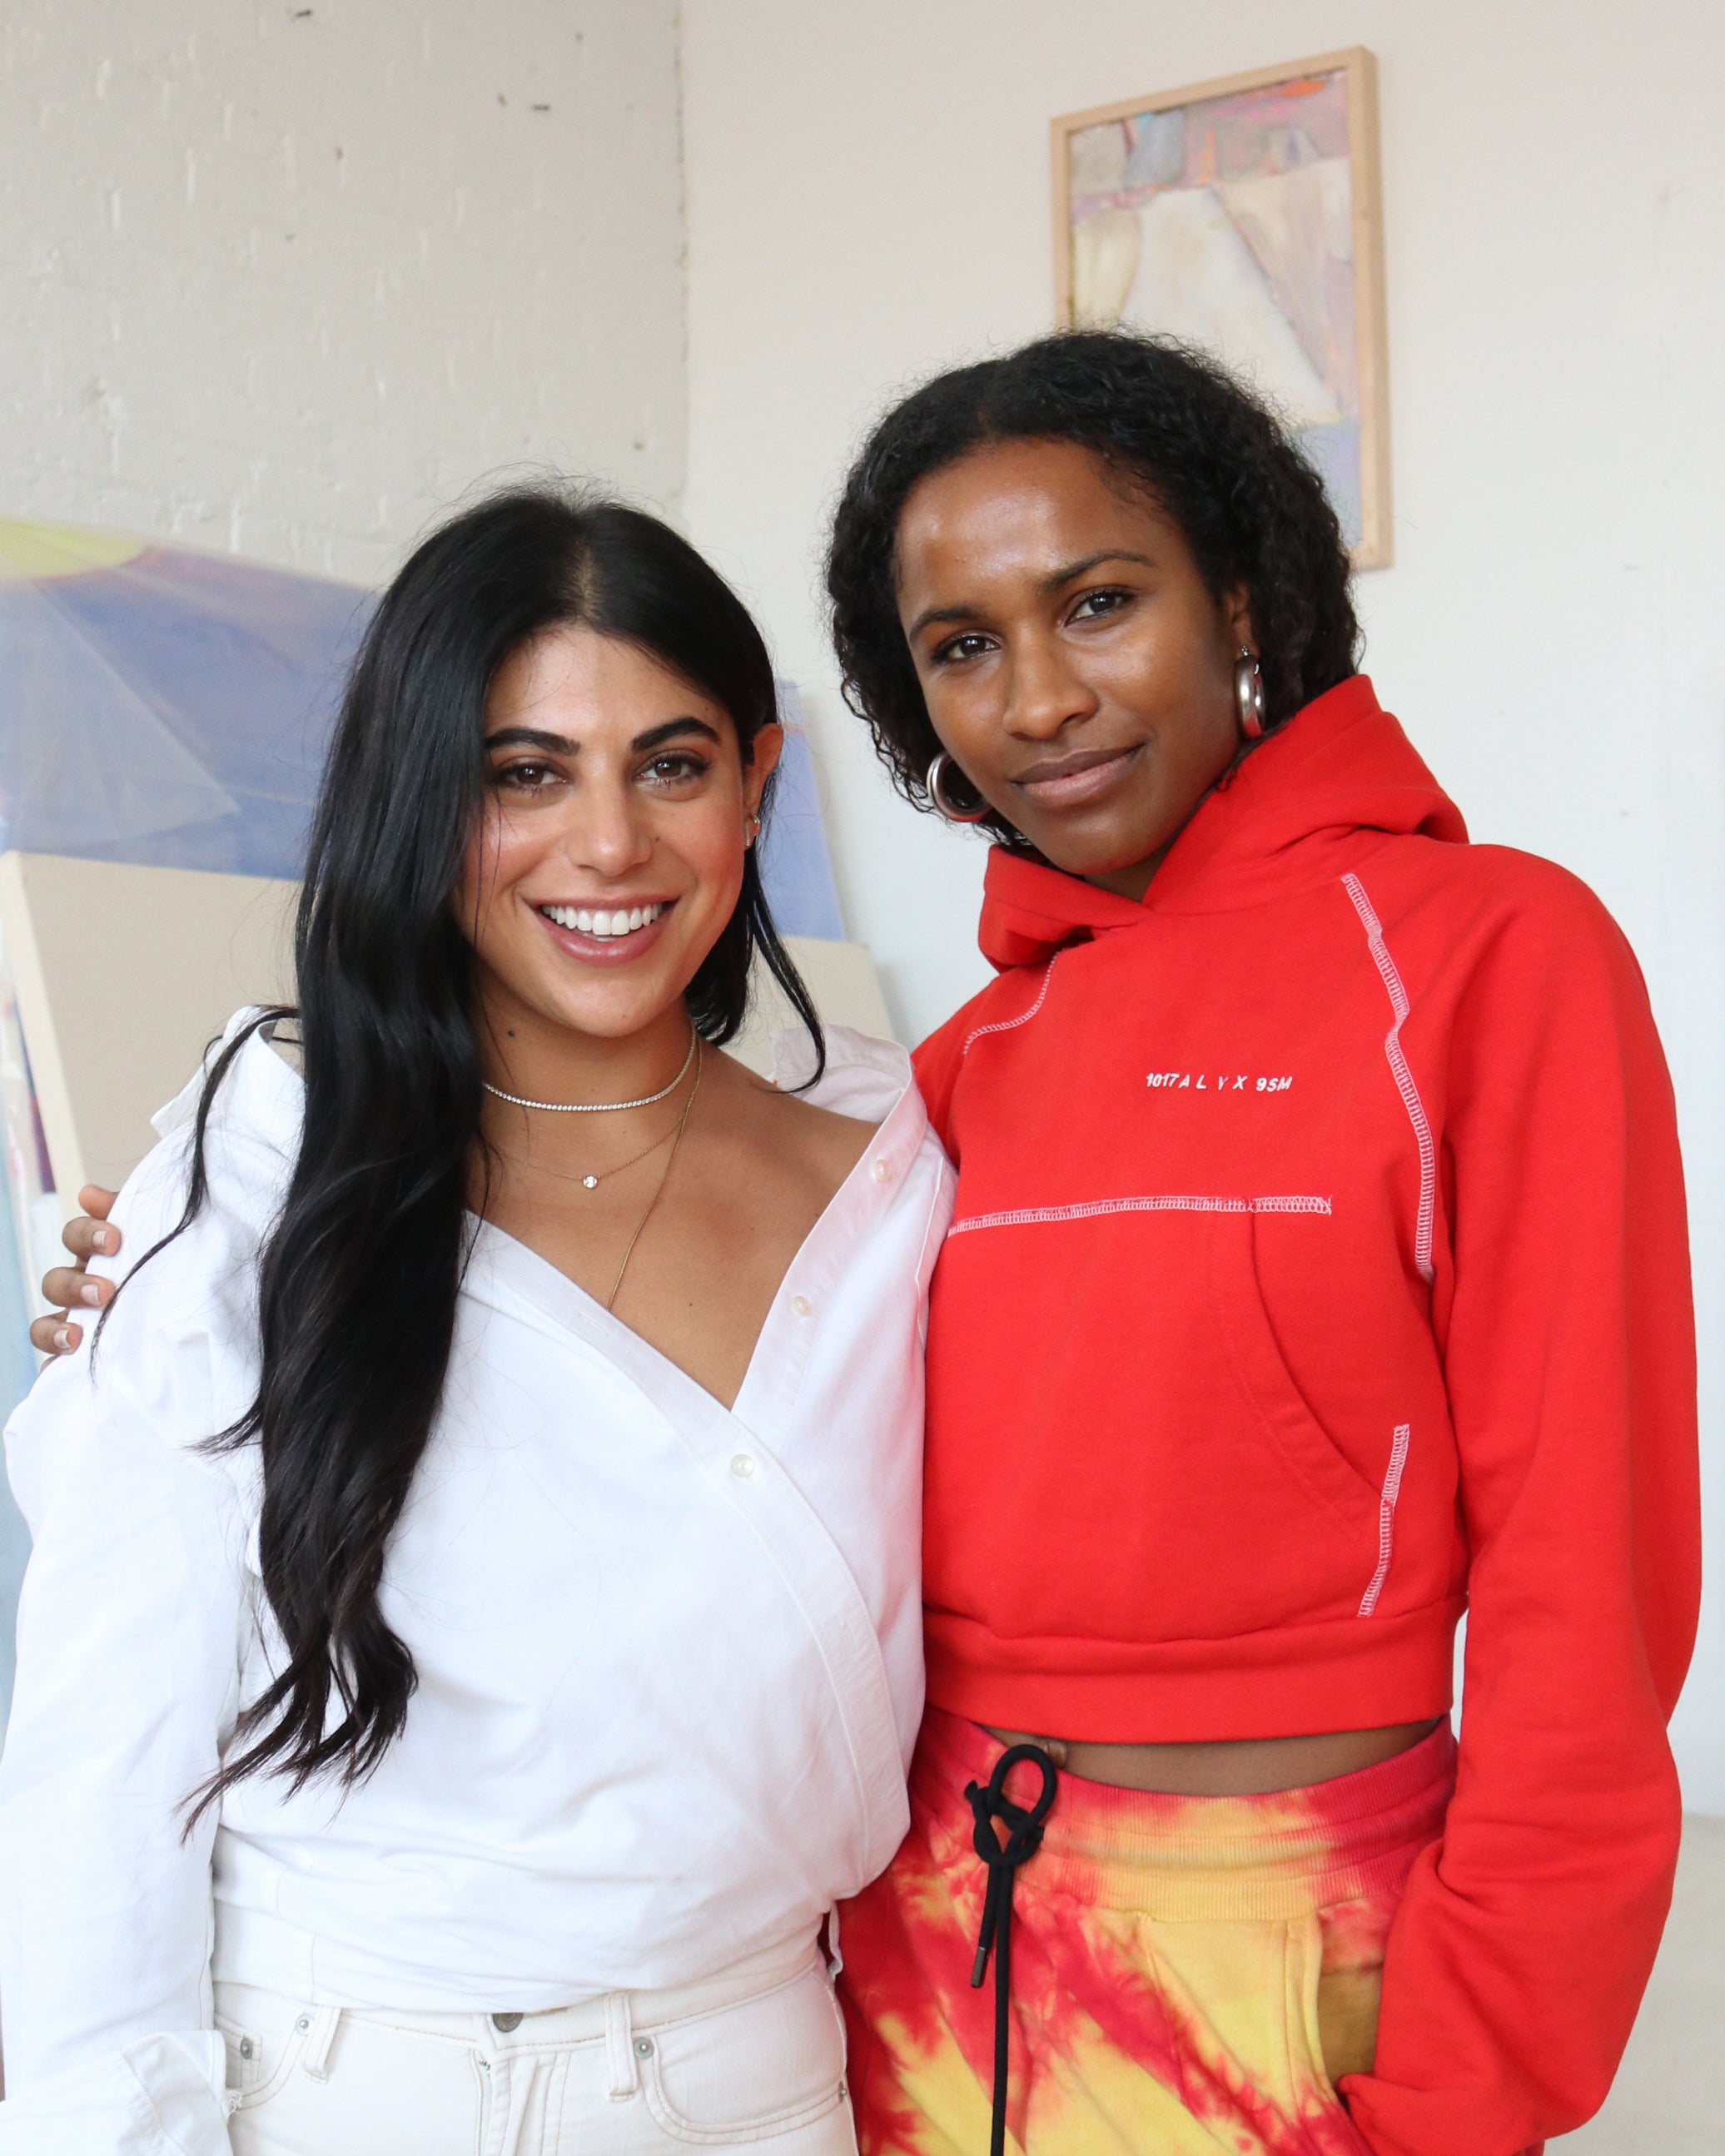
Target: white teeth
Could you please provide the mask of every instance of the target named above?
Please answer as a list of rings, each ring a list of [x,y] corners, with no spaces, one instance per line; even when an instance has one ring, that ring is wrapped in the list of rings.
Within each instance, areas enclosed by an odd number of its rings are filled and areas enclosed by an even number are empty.
[[[629,910],[594,910],[551,904],[542,908],[546,917],[559,927],[601,938],[617,937],[636,932],[657,920],[665,909],[662,902]]]

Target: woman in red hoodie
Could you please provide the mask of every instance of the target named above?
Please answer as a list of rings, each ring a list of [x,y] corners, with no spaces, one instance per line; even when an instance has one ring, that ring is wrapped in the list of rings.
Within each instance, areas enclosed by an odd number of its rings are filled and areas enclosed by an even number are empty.
[[[864,450],[840,506],[829,575],[847,691],[908,798],[992,832],[982,940],[999,978],[923,1047],[919,1076],[961,1178],[930,1317],[926,1566],[930,1707],[913,1773],[913,1830],[887,1875],[843,1915],[852,2088],[865,2156],[975,2156],[1008,2132],[1028,2156],[1508,2156],[1581,2122],[1603,2098],[1655,1955],[1678,1843],[1678,1793],[1664,1729],[1690,1653],[1699,1588],[1693,1348],[1682,1194],[1670,1087],[1634,957],[1591,894],[1548,863],[1479,846],[1362,675],[1342,541],[1316,476],[1235,384],[1189,355],[1124,336],[1081,335],[940,378],[891,414]],[[1450,1732],[1453,1635],[1471,1610],[1460,1764]]]
[[[1007,2130],[1029,2154],[1507,2156],[1580,2123],[1604,2098],[1656,1953],[1678,1847],[1679,1794],[1665,1730],[1693,1640],[1699,1579],[1692,1317],[1681,1174],[1671,1089],[1635,958],[1592,894],[1548,862],[1468,842],[1462,820],[1355,665],[1358,638],[1339,531],[1315,474],[1227,377],[1176,348],[1094,333],[1055,338],[938,379],[890,413],[861,453],[839,508],[829,577],[848,696],[908,798],[991,831],[981,942],[999,977],[921,1050],[918,1076],[961,1180],[930,1313],[925,1580],[930,1707],[913,1775],[913,1829],[893,1868],[844,1917],[854,2089],[865,2155],[972,2156]],[[1460,1761],[1450,1730],[1453,1638],[1470,1611]]]

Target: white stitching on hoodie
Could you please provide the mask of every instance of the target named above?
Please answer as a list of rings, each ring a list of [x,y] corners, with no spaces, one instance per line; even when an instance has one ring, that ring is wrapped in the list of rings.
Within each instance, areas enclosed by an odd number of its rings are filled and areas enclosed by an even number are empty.
[[[1435,1188],[1435,1153],[1430,1123],[1400,1042],[1401,1027],[1409,1014],[1410,1005],[1398,971],[1384,942],[1381,925],[1358,877],[1350,871],[1342,880],[1367,934],[1369,951],[1386,988],[1394,1020],[1384,1043],[1386,1057],[1414,1132],[1420,1162],[1420,1188],[1414,1246],[1415,1264],[1422,1279],[1430,1286],[1434,1277],[1432,1258]]]
[[[1363,1618],[1370,1616],[1375,1609],[1389,1568],[1393,1551],[1394,1516],[1410,1441],[1410,1424],[1402,1424],[1394,1429],[1390,1463],[1381,1494],[1378,1527],[1379,1547],[1376,1569],[1363,1598],[1357,1614]]]
[[[1016,1017],[982,1025],[973,1030],[965,1040],[961,1051],[961,1061],[967,1056],[973,1045],[983,1036],[1014,1029],[1028,1023],[1038,1014],[1046,997],[1054,966],[1060,954],[1056,952],[1048,961],[1036,998],[1029,1009]]]
[[[1037,1208],[1026,1208],[971,1216],[953,1223],[949,1237],[983,1229],[1086,1219],[1108,1214],[1159,1213],[1168,1211],[1229,1214],[1290,1214],[1331,1215],[1331,1200],[1319,1196],[1271,1196],[1255,1198],[1212,1196],[1151,1195]]]

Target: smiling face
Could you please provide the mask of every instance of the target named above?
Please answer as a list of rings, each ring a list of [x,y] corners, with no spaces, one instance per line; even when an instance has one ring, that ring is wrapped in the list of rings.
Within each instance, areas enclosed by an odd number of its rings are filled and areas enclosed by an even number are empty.
[[[931,720],[942,744],[985,799],[1055,866],[1131,897],[1142,897],[1162,854],[1241,750],[1232,679],[1238,651],[1255,646],[1244,594],[1213,597],[1177,524],[1148,495],[1127,490],[1091,450],[1065,441],[1015,440],[978,449],[921,481],[909,496],[897,530],[898,606]]]
[[[583,627],[559,626],[529,640],[499,668],[485,706],[486,798],[456,896],[457,916],[476,952],[480,997],[493,1040],[512,1035],[510,1067],[523,1075],[535,1042],[571,1033],[619,1044],[670,1023],[686,1036],[682,995],[737,906],[753,819],[783,738],[775,725],[758,731],[745,765],[734,721],[722,707],[637,647]]]

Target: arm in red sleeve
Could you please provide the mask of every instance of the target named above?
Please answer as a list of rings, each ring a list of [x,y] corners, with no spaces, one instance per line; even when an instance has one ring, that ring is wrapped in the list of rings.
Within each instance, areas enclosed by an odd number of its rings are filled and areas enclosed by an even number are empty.
[[[1671,1091],[1638,968],[1617,929],[1582,887],[1555,875],[1529,885],[1527,906],[1500,929],[1460,1000],[1450,1045],[1445,1136],[1452,1203],[1453,1298],[1436,1308],[1461,1465],[1470,1600],[1458,1788],[1442,1840],[1417,1866],[1389,1943],[1374,2071],[1343,2083],[1353,2115],[1378,2156],[1507,2156],[1583,2123],[1604,2100],[1640,2001],[1667,1910],[1680,1829],[1680,1794],[1665,1732],[1692,1646],[1700,1588],[1693,1322],[1684,1204]]]

